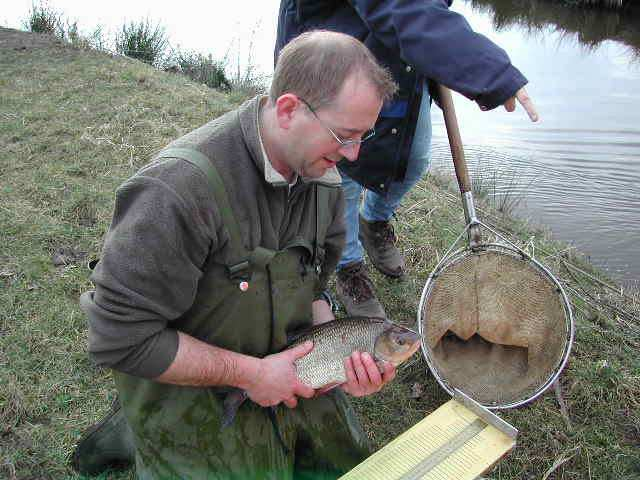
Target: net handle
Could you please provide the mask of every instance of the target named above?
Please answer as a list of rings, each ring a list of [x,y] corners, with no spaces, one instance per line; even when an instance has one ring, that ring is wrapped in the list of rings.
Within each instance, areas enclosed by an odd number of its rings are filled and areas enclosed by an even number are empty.
[[[442,84],[438,84],[437,89],[441,108],[443,112],[448,139],[457,178],[461,194],[464,194],[471,191],[471,183],[464,154],[460,133],[451,91]]]
[[[478,248],[482,242],[480,230],[479,228],[472,197],[472,187],[464,154],[464,152],[451,92],[448,88],[441,84],[437,84],[437,89],[441,107],[443,111],[446,128],[451,152],[462,199],[465,218],[470,227],[468,234],[469,245],[474,249]]]

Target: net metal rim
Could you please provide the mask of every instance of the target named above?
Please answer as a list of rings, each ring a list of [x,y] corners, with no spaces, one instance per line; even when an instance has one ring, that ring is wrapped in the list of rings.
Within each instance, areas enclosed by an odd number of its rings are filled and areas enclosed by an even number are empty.
[[[479,251],[484,252],[492,252],[511,256],[526,260],[555,285],[559,294],[565,315],[565,331],[567,339],[565,343],[563,353],[560,361],[554,372],[530,395],[520,400],[503,403],[487,403],[479,402],[486,408],[492,410],[515,408],[529,403],[537,398],[549,389],[561,374],[568,360],[574,340],[575,328],[573,315],[569,300],[563,287],[551,271],[535,259],[522,250],[514,246],[496,243],[481,244],[474,251],[469,247],[463,247],[442,258],[430,275],[423,289],[417,313],[417,325],[421,340],[421,349],[430,371],[440,385],[449,395],[453,396],[456,388],[463,391],[460,387],[452,387],[440,373],[427,343],[423,325],[423,307],[429,298],[435,282],[443,270],[461,261],[469,255],[477,255]]]

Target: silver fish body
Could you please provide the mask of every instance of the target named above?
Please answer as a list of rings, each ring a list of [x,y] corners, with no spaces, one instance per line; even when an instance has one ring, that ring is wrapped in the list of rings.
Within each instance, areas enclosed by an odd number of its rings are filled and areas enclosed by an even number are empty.
[[[291,348],[309,340],[313,342],[314,346],[311,352],[296,361],[296,371],[301,381],[315,389],[322,389],[326,391],[327,387],[336,386],[347,381],[344,365],[344,359],[350,356],[354,351],[367,352],[377,361],[384,360],[396,366],[412,356],[420,345],[420,335],[411,330],[393,323],[387,319],[364,317],[348,317],[319,325],[305,331],[294,337],[287,348]],[[243,390],[235,389],[225,397],[223,408],[224,412],[221,425],[223,429],[232,423],[238,409],[247,398],[247,394]]]
[[[340,384],[347,381],[343,360],[355,351],[367,352],[376,360],[384,360],[397,366],[411,356],[419,348],[420,338],[417,333],[384,319],[364,317],[350,317],[319,325],[297,337],[292,346],[311,340],[314,344],[313,351],[296,361],[297,373],[302,382],[316,389],[335,384]]]

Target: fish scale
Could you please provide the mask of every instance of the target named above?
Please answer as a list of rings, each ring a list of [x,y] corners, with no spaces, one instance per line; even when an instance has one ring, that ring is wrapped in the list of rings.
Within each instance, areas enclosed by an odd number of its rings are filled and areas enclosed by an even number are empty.
[[[375,346],[377,338],[389,327],[390,322],[366,317],[353,317],[323,324],[304,334],[295,341],[296,345],[308,340],[314,341],[314,348],[309,354],[296,361],[297,373],[302,382],[315,388],[320,388],[332,384],[343,383],[347,380],[344,368],[344,359],[349,356],[355,351],[366,352],[375,357]]]
[[[312,351],[295,361],[297,374],[301,381],[315,389],[329,390],[333,386],[347,381],[343,360],[355,351],[368,352],[375,360],[384,360],[396,366],[403,362],[415,353],[420,344],[420,334],[385,319],[366,317],[349,317],[321,324],[303,332],[293,338],[287,348],[292,348],[306,341],[312,341],[314,345]],[[224,428],[232,423],[238,409],[248,396],[244,390],[234,389],[224,397],[224,413],[220,428]],[[358,383],[368,380],[358,377]]]

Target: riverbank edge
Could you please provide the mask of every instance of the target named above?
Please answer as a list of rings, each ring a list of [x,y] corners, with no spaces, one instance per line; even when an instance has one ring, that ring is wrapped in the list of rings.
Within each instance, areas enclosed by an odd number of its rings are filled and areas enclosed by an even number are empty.
[[[0,471],[11,478],[79,478],[70,471],[66,459],[82,431],[107,411],[114,394],[109,373],[95,368],[86,357],[86,322],[76,303],[80,293],[91,288],[85,263],[99,255],[102,239],[110,222],[114,190],[166,143],[238,105],[244,99],[238,94],[223,94],[173,74],[161,72],[137,61],[35,39],[23,31],[8,38],[1,29],[0,94],[4,101],[0,111],[0,174],[3,179],[0,189],[0,370]],[[538,478],[561,460],[569,459],[557,468],[568,478],[631,478],[640,469],[639,442],[640,367],[637,356],[638,324],[627,325],[575,298],[577,335],[573,354],[561,382],[564,413],[552,392],[530,406],[500,414],[522,431],[517,449],[494,470],[492,478]],[[421,182],[401,206],[396,226],[409,271],[403,281],[389,281],[373,271],[373,278],[385,307],[395,321],[414,325],[418,298],[430,271],[464,227],[459,201],[436,176]],[[398,379],[377,396],[353,400],[374,445],[379,448],[448,399],[428,372],[424,360],[419,356],[398,374]],[[503,219],[517,242],[551,252],[542,260],[564,258],[576,263],[581,256],[550,240],[547,231],[530,229],[525,221]],[[111,474],[103,478],[131,478],[131,473]],[[579,265],[601,278],[587,263]]]

